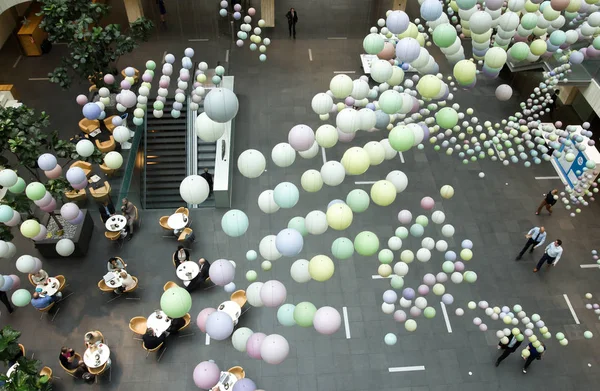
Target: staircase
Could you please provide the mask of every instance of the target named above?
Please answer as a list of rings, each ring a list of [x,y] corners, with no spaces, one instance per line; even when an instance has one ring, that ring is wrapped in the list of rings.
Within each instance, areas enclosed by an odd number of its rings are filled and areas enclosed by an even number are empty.
[[[197,143],[197,171],[198,175],[204,174],[204,169],[208,167],[210,175],[214,175],[214,171],[216,154],[217,147],[216,142],[203,142],[200,138],[196,137]],[[196,207],[200,208],[206,208],[215,206],[214,197],[212,194],[208,199],[201,204]],[[196,115],[200,115],[203,111],[203,107],[200,107]]]
[[[187,113],[187,103],[184,103],[180,118],[172,118],[170,114],[174,99],[168,98],[164,106],[164,114],[162,118],[154,118],[152,114],[154,101],[148,102],[146,154],[146,172],[143,185],[145,192],[145,209],[173,209],[185,205],[179,193],[180,182],[186,177],[186,135]]]

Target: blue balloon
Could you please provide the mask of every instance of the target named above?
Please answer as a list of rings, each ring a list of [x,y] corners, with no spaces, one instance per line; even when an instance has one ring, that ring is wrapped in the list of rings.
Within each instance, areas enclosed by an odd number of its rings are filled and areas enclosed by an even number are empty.
[[[88,103],[83,106],[82,112],[85,118],[89,120],[95,120],[99,118],[102,112],[102,110],[98,104],[94,103]]]
[[[455,252],[453,251],[447,251],[444,256],[446,261],[450,261],[454,262],[456,260],[457,256]]]

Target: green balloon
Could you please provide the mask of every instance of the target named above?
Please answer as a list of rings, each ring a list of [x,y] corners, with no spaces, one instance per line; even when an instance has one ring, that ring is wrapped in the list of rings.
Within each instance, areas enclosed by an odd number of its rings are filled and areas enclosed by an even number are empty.
[[[146,62],[146,69],[150,70],[154,70],[156,67],[156,63],[154,61],[150,60]]]
[[[162,101],[158,101],[158,100],[154,102],[153,105],[154,110],[163,110],[164,108],[164,103]]]
[[[378,257],[379,261],[383,264],[389,264],[393,261],[394,257],[394,256],[393,252],[389,249],[383,249],[379,252]]]
[[[287,228],[294,229],[299,232],[302,236],[306,236],[308,233],[305,223],[305,218],[303,217],[298,216],[293,218],[289,221]]]
[[[442,268],[443,272],[448,273],[453,273],[455,269],[454,263],[451,261],[446,261],[442,264]]]
[[[388,139],[393,149],[400,152],[408,151],[413,145],[415,140],[413,131],[407,127],[402,125],[400,125],[393,128],[388,135]]]
[[[559,340],[559,341],[565,338],[564,334],[562,332],[558,332],[557,334],[556,332],[556,336],[555,334],[557,340]]]
[[[365,51],[369,54],[374,55],[379,53],[384,47],[385,42],[383,36],[377,33],[371,33],[364,38],[363,43],[363,47]]]
[[[368,208],[370,203],[370,199],[369,194],[365,191],[361,189],[354,189],[347,195],[346,199],[346,203],[354,213],[359,213],[364,212]]]
[[[516,337],[517,341],[522,342],[524,339],[524,335],[522,334],[518,334]]]
[[[436,316],[436,310],[432,307],[426,307],[423,312],[424,317],[430,319]]]
[[[390,285],[391,283],[392,288],[396,289],[400,289],[404,286],[404,282],[403,277],[395,275],[391,278]]]
[[[379,248],[379,240],[376,235],[372,232],[368,231],[363,231],[356,236],[354,241],[354,245],[355,249],[360,255],[367,256],[371,256],[375,254]]]
[[[265,271],[267,271],[271,270],[272,266],[272,263],[269,261],[263,261],[261,264],[261,268]]]
[[[457,125],[459,119],[458,114],[454,109],[449,107],[445,107],[438,111],[435,115],[436,123],[441,127],[445,129],[450,129]]]
[[[14,305],[18,307],[24,307],[28,305],[29,305],[31,299],[31,295],[29,291],[25,289],[18,289],[12,294],[11,299]]]
[[[11,193],[16,194],[22,194],[26,187],[26,184],[24,180],[20,177],[17,180],[16,184],[12,186],[8,189]]]
[[[524,15],[523,15],[520,22],[522,27],[527,30],[531,30],[535,28],[537,25],[538,15],[535,13],[528,13]]]
[[[256,271],[252,270],[250,270],[246,273],[246,277],[247,281],[252,282],[256,281],[257,277],[257,275]]]
[[[437,26],[433,32],[433,40],[436,45],[441,48],[447,48],[453,44],[456,40],[457,36],[457,32],[455,28],[449,23],[445,23]]]
[[[341,260],[347,259],[351,257],[354,253],[354,247],[353,242],[349,239],[345,237],[340,237],[333,241],[331,249],[333,256]]]
[[[385,335],[384,340],[385,344],[389,346],[395,345],[397,341],[397,337],[393,333],[389,333]]]
[[[584,333],[584,337],[587,339],[591,339],[593,337],[593,333],[590,331],[585,331]]]
[[[473,283],[477,280],[477,276],[475,272],[471,271],[468,271],[464,273],[464,280],[469,283]]]
[[[43,198],[46,192],[46,189],[42,183],[36,182],[31,182],[26,188],[26,195],[30,200],[35,201],[39,200]]]
[[[508,53],[511,58],[517,62],[524,61],[527,57],[530,52],[529,47],[526,42],[517,42],[509,49]]]
[[[427,227],[429,221],[427,217],[423,215],[420,215],[416,218],[415,222],[420,225],[424,227]]]
[[[405,227],[398,227],[395,231],[395,236],[396,236],[402,239],[406,239],[408,237],[409,233],[408,229]]]
[[[180,287],[173,287],[163,293],[160,300],[160,307],[165,314],[171,318],[180,318],[190,311],[192,303],[191,297],[188,291]]]
[[[313,320],[317,309],[312,303],[308,302],[302,302],[298,303],[294,309],[293,316],[294,321],[301,327],[311,327],[313,324]]]
[[[294,318],[295,306],[292,304],[285,304],[278,308],[277,314],[277,318],[280,324],[284,326],[292,326],[296,324]]]
[[[246,254],[246,258],[248,261],[252,261],[256,260],[258,256],[256,251],[254,250],[248,250]]]

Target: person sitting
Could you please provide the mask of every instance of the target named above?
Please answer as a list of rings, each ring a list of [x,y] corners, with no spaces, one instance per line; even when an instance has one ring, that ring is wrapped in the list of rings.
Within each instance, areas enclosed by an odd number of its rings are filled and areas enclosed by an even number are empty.
[[[120,271],[120,276],[122,280],[122,287],[124,291],[128,291],[134,288],[137,284],[135,280],[125,271]]]
[[[193,278],[185,288],[189,292],[195,289],[199,284],[204,282],[209,276],[210,263],[206,260],[204,258],[200,258],[198,262],[200,266],[200,270],[197,276]]]
[[[44,283],[48,280],[49,276],[47,272],[45,270],[41,269],[36,273],[31,275],[31,280],[37,285],[43,284]]]
[[[97,331],[90,331],[85,334],[84,339],[85,344],[87,348],[103,343],[103,337],[101,333]]]
[[[59,359],[62,366],[70,370],[75,369],[79,364],[79,363],[75,361],[75,353],[73,349],[72,348],[68,348],[63,346],[61,349],[61,352],[59,356]]]
[[[122,260],[116,257],[111,257],[113,258],[110,258],[107,264],[107,268],[109,272],[118,272],[126,268],[128,266]]]
[[[189,257],[190,255],[188,250],[183,247],[185,246],[179,245],[176,252],[173,255],[173,259],[175,266],[175,267],[179,266],[182,262],[189,261]]]
[[[59,291],[56,295],[52,296],[48,295],[43,296],[37,291],[33,293],[31,301],[32,306],[37,309],[41,310],[56,302],[58,295]]]
[[[88,368],[84,362],[82,361],[80,361],[77,365],[75,370],[73,374],[74,377],[79,379],[83,378],[84,374],[88,373]]]
[[[126,217],[127,221],[127,226],[126,230],[127,234],[128,241],[133,237],[134,230],[133,232],[133,226],[135,222],[136,218],[136,214],[135,207],[133,203],[129,202],[127,198],[123,198],[122,203],[121,210],[122,214]]]
[[[155,349],[161,345],[166,339],[166,333],[162,333],[160,336],[156,336],[154,330],[151,328],[147,328],[146,332],[142,337],[144,347],[149,350]]]
[[[115,214],[115,209],[113,205],[108,201],[110,200],[106,200],[102,202],[103,203],[99,206],[99,210],[101,218],[104,224],[105,222],[106,224],[107,219]]]
[[[185,324],[186,323],[184,318],[176,318],[171,320],[171,323],[168,329],[167,328],[167,332],[172,333],[177,333],[181,327],[183,327]]]

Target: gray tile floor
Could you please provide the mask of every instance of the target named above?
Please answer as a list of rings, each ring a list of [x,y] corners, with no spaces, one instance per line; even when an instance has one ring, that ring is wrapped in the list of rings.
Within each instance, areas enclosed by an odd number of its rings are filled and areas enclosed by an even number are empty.
[[[119,250],[106,243],[97,213],[95,217],[95,238],[86,259],[45,260],[45,270],[68,277],[70,296],[63,304],[53,322],[29,307],[0,316],[0,325],[10,324],[22,331],[22,343],[62,379],[54,381],[58,391],[82,386],[61,372],[56,358],[60,347],[67,344],[81,351],[83,334],[90,329],[101,329],[112,349],[113,369],[92,388],[122,390],[195,390],[191,374],[196,363],[212,358],[222,367],[241,365],[262,390],[414,390],[513,390],[518,389],[595,390],[600,379],[597,356],[600,321],[586,308],[585,292],[599,296],[600,269],[580,269],[579,264],[591,263],[589,252],[598,245],[595,239],[597,204],[587,208],[585,215],[573,219],[559,206],[553,216],[532,214],[544,192],[560,183],[533,177],[555,175],[550,165],[526,169],[485,161],[464,166],[456,158],[436,153],[429,147],[404,153],[405,163],[394,158],[358,177],[348,177],[342,185],[311,194],[301,191],[300,203],[292,209],[265,216],[257,207],[257,195],[284,180],[299,184],[300,175],[309,168],[321,168],[321,155],[309,160],[298,157],[294,166],[283,169],[268,163],[268,171],[253,181],[235,173],[233,207],[246,211],[252,227],[242,238],[228,238],[219,227],[224,210],[193,210],[194,229],[200,234],[191,254],[195,257],[234,259],[238,265],[236,283],[239,288],[246,288],[245,271],[257,270],[260,280],[278,279],[286,283],[289,304],[304,301],[348,309],[350,339],[346,339],[344,328],[332,336],[321,336],[312,329],[286,328],[277,323],[275,308],[252,308],[239,324],[260,332],[282,334],[292,345],[288,359],[275,367],[237,352],[228,341],[205,344],[205,335],[193,326],[193,337],[171,337],[160,363],[145,354],[126,325],[132,316],[146,315],[158,307],[164,282],[177,279],[170,261],[175,242],[163,237],[157,221],[164,211],[142,211],[142,227],[134,239]],[[260,270],[260,261],[246,262],[243,254],[250,249],[258,250],[259,239],[282,230],[293,216],[304,216],[313,209],[325,210],[329,200],[344,198],[351,189],[369,187],[353,183],[380,179],[396,168],[409,175],[409,186],[390,207],[370,206],[367,212],[357,215],[349,230],[307,237],[300,259],[330,253],[331,242],[340,235],[352,238],[362,230],[374,231],[384,245],[399,224],[395,216],[401,208],[419,213],[419,199],[430,194],[457,232],[447,241],[455,250],[464,238],[473,240],[475,257],[467,266],[479,274],[476,284],[445,284],[456,300],[448,309],[453,333],[449,334],[437,299],[431,294],[427,297],[438,313],[434,319],[417,318],[418,330],[411,334],[380,309],[382,292],[390,287],[387,280],[372,280],[379,264],[376,257],[355,256],[345,261],[335,260],[336,272],[327,283],[296,284],[288,274],[293,259],[281,258],[268,273]],[[241,108],[236,119],[236,155],[248,148],[257,148],[269,157],[272,146],[287,139],[287,131],[298,122],[317,128],[320,122],[309,107],[311,97],[326,89],[334,70],[354,70],[358,77],[362,38],[388,5],[386,1],[310,1],[303,2],[277,1],[278,13],[295,5],[301,17],[296,41],[288,41],[286,27],[280,23],[268,34],[274,38],[265,64],[246,48],[230,50],[229,74],[234,75]],[[165,50],[179,54],[187,45],[196,48],[196,59],[209,62],[224,61],[230,44],[223,21],[216,19],[216,2],[179,1],[169,6],[168,29],[159,29],[151,41],[120,61],[119,66],[141,66],[149,57],[159,61]],[[543,361],[535,362],[526,376],[521,373],[522,359],[514,354],[498,368],[492,366],[497,355],[495,331],[505,325],[488,319],[480,309],[459,317],[453,314],[456,307],[465,308],[469,300],[485,300],[494,305],[522,304],[527,313],[539,313],[553,333],[563,331],[571,343],[565,348],[552,339]],[[27,80],[31,77],[43,77],[67,51],[56,45],[51,54],[40,58],[24,58],[12,69],[19,52],[14,41],[0,51],[0,82],[15,82],[25,104],[48,112],[63,136],[71,136],[81,115],[73,99],[83,86],[75,86],[65,92],[47,82]],[[545,224],[550,238],[561,237],[566,252],[556,269],[533,275],[531,271],[540,251],[518,263],[513,260],[523,243],[523,235],[532,225]],[[142,284],[134,300],[120,299],[107,303],[113,296],[99,292],[95,285],[105,271],[106,258],[115,255],[123,257]],[[481,120],[497,120],[515,111],[518,99],[503,104],[492,98],[495,86],[503,81],[480,81],[472,93],[457,91],[456,100],[463,107],[473,107]],[[192,317],[205,307],[217,305],[228,297],[220,288],[193,292]],[[417,288],[424,273],[440,271],[441,256],[436,252],[429,263],[413,263],[405,285]],[[359,133],[350,145],[360,145],[385,137],[382,133]],[[340,144],[326,151],[327,159],[339,160],[348,145]],[[437,193],[444,183],[455,187],[457,195],[445,201]],[[425,371],[388,373],[389,367],[425,365]],[[486,321],[490,331],[482,333],[471,321],[477,315]],[[17,239],[19,254],[35,252],[29,242]],[[441,239],[440,227],[429,224],[424,235]],[[385,346],[383,336],[391,332],[399,336],[396,346]],[[576,325],[562,294],[567,294],[581,323]],[[403,248],[418,250],[421,239],[405,239]],[[157,19],[153,0],[143,2],[148,16]],[[1,273],[14,273],[13,262],[0,263]],[[114,1],[116,22],[125,20],[118,1]],[[596,334],[593,340],[585,340],[581,333],[588,329]],[[186,39],[207,37],[210,42],[190,42]],[[346,40],[326,40],[332,36],[347,36]],[[415,16],[417,6],[411,3],[408,10]]]

